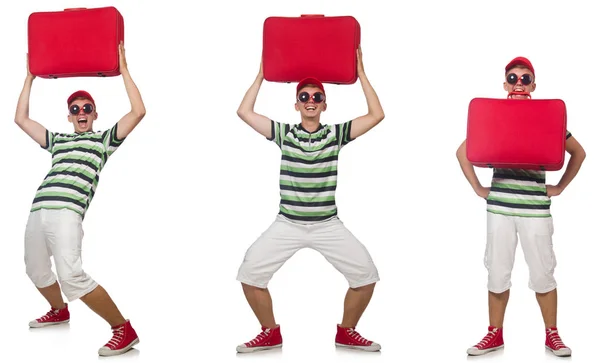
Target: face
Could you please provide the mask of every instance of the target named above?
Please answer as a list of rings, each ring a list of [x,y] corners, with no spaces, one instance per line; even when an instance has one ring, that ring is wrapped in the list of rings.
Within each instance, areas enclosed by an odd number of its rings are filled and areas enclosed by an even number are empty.
[[[296,96],[296,100],[295,109],[300,112],[304,119],[310,119],[318,117],[322,111],[325,111],[327,106],[325,100],[325,98],[321,89],[317,87],[309,85],[300,89]],[[321,93],[321,97],[323,98],[323,102],[316,102],[314,99],[314,95],[317,93]],[[303,100],[299,100],[299,96],[304,92],[308,94],[308,98],[304,103]]]
[[[513,68],[506,72],[504,84],[504,90],[508,92],[520,92],[531,93],[536,89],[535,79],[531,71],[524,67],[520,67],[518,66]],[[520,99],[524,99],[529,98],[525,95],[512,95],[511,98]],[[531,79],[531,83],[527,84],[527,78]]]
[[[69,112],[68,119],[73,125],[76,133],[81,133],[85,132],[92,131],[93,127],[93,122],[97,117],[97,113],[94,106],[90,100],[86,99],[75,99],[69,106]]]

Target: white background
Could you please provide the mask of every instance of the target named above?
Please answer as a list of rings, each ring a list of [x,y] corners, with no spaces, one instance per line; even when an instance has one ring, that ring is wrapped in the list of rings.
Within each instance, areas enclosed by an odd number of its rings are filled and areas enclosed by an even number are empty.
[[[146,362],[187,361],[232,362],[238,358],[253,361],[460,362],[467,359],[465,349],[481,340],[487,329],[486,271],[482,263],[485,244],[485,202],[476,196],[462,175],[454,153],[465,136],[468,101],[475,97],[506,97],[502,87],[504,65],[515,56],[526,56],[533,62],[537,76],[536,98],[562,98],[568,106],[568,127],[589,155],[576,179],[553,203],[559,291],[559,332],[573,351],[572,361],[594,361],[598,324],[596,294],[598,243],[597,222],[598,109],[599,57],[596,45],[600,27],[590,3],[543,1],[441,1],[401,2],[328,1],[213,1],[208,3],[176,1],[42,1],[13,2],[0,13],[2,74],[0,124],[2,261],[0,265],[3,357],[6,361],[89,362],[97,360],[96,350],[111,338],[109,326],[78,300],[70,305],[72,321],[68,326],[29,331],[27,322],[49,309],[26,275],[23,260],[23,234],[33,196],[50,166],[50,157],[13,123],[15,105],[25,77],[28,15],[33,12],[76,7],[116,6],[125,17],[127,58],[131,74],[141,91],[148,112],[145,119],[109,161],[84,224],[84,269],[106,288],[141,337],[136,350],[116,359],[135,359]],[[354,15],[361,24],[365,71],[379,95],[387,118],[378,126],[342,151],[337,199],[341,220],[369,248],[382,278],[357,331],[382,345],[382,353],[368,354],[334,349],[335,324],[340,322],[347,283],[316,251],[301,250],[276,274],[270,286],[285,345],[283,350],[242,356],[235,353],[235,345],[253,339],[260,329],[235,278],[246,249],[273,221],[278,210],[279,150],[236,117],[236,109],[259,69],[263,20],[269,16],[296,16],[303,14]],[[95,129],[107,129],[130,109],[121,77],[98,79],[34,80],[30,116],[52,130],[68,132],[66,97],[76,89],[86,89],[95,97],[100,114]],[[544,349],[544,327],[533,292],[527,288],[527,270],[520,247],[513,275],[513,288],[505,322],[505,351],[481,358],[485,361],[551,361],[556,359]],[[328,108],[321,121],[335,124],[364,114],[367,110],[359,82],[350,86],[327,86]],[[293,106],[295,84],[264,83],[255,110],[281,122],[299,122]],[[483,185],[489,185],[491,171],[477,169]],[[307,28],[306,42],[325,41]],[[557,183],[562,172],[549,173],[548,183]],[[73,41],[85,41],[85,28]]]

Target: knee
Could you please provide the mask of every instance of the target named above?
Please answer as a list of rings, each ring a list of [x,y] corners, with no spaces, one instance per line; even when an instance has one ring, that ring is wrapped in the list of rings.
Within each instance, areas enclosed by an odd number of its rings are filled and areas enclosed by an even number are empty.
[[[77,270],[72,270],[67,272],[59,271],[58,272],[58,277],[61,284],[66,284],[75,283],[83,281],[88,278],[87,276],[82,269],[75,269]]]
[[[69,301],[72,301],[80,298],[86,295],[95,289],[99,285],[94,280],[81,269],[73,270],[66,273],[59,273],[58,276],[63,292]]]
[[[511,272],[489,270],[488,279],[488,289],[491,293],[500,294],[510,289],[511,285]]]
[[[350,273],[344,274],[347,280],[351,289],[355,291],[372,291],[374,288],[376,283],[380,280],[378,272],[375,266],[371,265],[372,266],[365,266],[363,270],[359,272]]]
[[[64,288],[75,290],[85,288],[90,284],[94,282],[93,281],[90,276],[85,273],[82,269],[77,269],[66,272],[59,271],[58,278],[62,286],[66,287]]]
[[[261,287],[252,285],[242,282],[241,283],[242,287],[245,292],[256,291],[265,291],[268,289],[265,287]]]
[[[530,278],[529,287],[534,291],[541,294],[549,292],[555,289],[557,285],[555,280],[552,274],[532,274]]]
[[[371,292],[374,290],[376,283],[377,282],[374,282],[366,285],[355,287],[350,287],[350,289],[356,292]]]
[[[26,267],[26,273],[30,279],[36,287],[41,288],[47,287],[53,284],[56,280],[54,275],[51,270],[34,266],[27,264]]]
[[[507,302],[509,297],[510,291],[510,289],[507,289],[503,291],[499,291],[493,292],[495,291],[488,290],[489,296],[495,300],[502,300]]]
[[[27,275],[37,288],[41,288],[49,286],[53,284],[56,280],[54,275],[49,267],[45,265],[36,264],[29,260],[25,256],[25,261],[26,273]]]
[[[249,289],[266,289],[276,269],[269,266],[269,268],[261,267],[247,261],[246,261],[240,266],[237,277],[237,280],[242,283],[244,290]]]
[[[542,298],[547,296],[554,292],[556,292],[557,288],[555,287],[551,289],[552,290],[541,292],[535,291],[537,297],[542,297]]]
[[[556,264],[553,251],[549,248],[543,250],[539,258],[529,263],[529,287],[534,291],[538,293],[546,293],[556,288],[556,282],[554,276],[554,271]]]

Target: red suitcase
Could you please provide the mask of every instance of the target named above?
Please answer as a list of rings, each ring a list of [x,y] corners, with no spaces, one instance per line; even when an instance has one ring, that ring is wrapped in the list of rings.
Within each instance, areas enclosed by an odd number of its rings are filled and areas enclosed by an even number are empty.
[[[476,98],[469,103],[466,146],[468,159],[475,167],[506,168],[555,171],[561,169],[565,159],[566,125],[567,121],[565,104],[562,100],[554,99],[531,100]]]
[[[354,84],[357,79],[357,60],[356,51],[360,43],[360,25],[353,16],[341,16],[327,17],[323,15],[303,15],[299,17],[270,17],[265,20],[263,31],[263,71],[265,80],[275,82],[297,82],[306,77],[315,77],[324,83],[345,84]]]
[[[109,76],[116,76],[120,74],[119,67],[118,45],[120,41],[124,40],[124,24],[123,17],[115,7],[104,7],[90,9],[82,8],[66,9],[62,11],[32,13],[28,20],[28,39],[29,65],[31,73],[42,78]]]

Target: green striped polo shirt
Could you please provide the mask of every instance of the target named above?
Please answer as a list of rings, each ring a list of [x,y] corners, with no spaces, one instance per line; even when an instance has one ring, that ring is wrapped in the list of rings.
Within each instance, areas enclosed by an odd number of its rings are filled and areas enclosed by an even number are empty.
[[[282,152],[280,172],[280,214],[297,222],[307,224],[325,220],[337,215],[337,209],[335,201],[335,192],[337,184],[338,155],[343,146],[351,142],[350,133],[352,121],[334,125],[324,125],[320,124],[317,130],[311,133],[304,129],[301,124],[293,125],[272,121],[272,129],[270,141],[274,141],[280,148]]]
[[[107,160],[124,141],[117,138],[117,123],[111,129],[104,131],[93,131],[82,133],[53,133],[46,130],[46,148],[52,155],[52,166],[36,193],[32,205],[31,212],[43,209],[71,209],[84,217],[94,195],[99,181],[99,175]]]
[[[546,191],[546,176],[545,171],[517,169],[494,169],[490,192],[487,201],[487,211],[493,213],[511,216],[528,217],[551,217],[550,208],[551,202]],[[571,133],[567,131],[566,140],[570,137]]]

